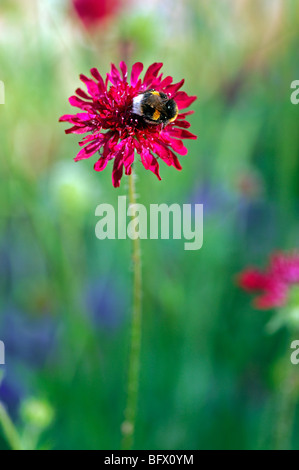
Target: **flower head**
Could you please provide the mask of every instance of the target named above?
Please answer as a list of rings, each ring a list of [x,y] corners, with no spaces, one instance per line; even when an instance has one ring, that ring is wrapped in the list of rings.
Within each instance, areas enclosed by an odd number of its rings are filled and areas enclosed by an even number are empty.
[[[118,10],[120,6],[120,0],[72,0],[74,8],[77,14],[83,23],[87,28],[92,28],[96,26],[99,22],[114,14]]]
[[[80,77],[87,87],[87,93],[80,89],[76,89],[77,96],[72,96],[69,101],[71,105],[79,108],[83,111],[74,115],[65,115],[60,118],[60,122],[70,122],[73,126],[66,133],[84,134],[89,133],[79,144],[83,147],[76,157],[74,161],[89,158],[99,151],[101,156],[94,166],[95,171],[102,171],[107,165],[109,161],[113,160],[112,182],[114,187],[119,187],[124,169],[127,176],[131,173],[136,151],[145,169],[151,170],[160,179],[158,157],[169,166],[174,166],[178,171],[182,169],[175,151],[180,155],[186,155],[188,151],[181,139],[196,139],[196,136],[188,131],[190,124],[185,119],[193,111],[181,112],[196,100],[196,96],[188,96],[184,91],[179,91],[185,80],[174,84],[171,76],[164,77],[160,73],[163,63],[153,63],[146,72],[142,81],[139,77],[143,69],[143,63],[135,63],[132,68],[131,76],[129,81],[126,63],[120,62],[120,72],[113,63],[105,81],[96,68],[91,69],[92,79],[82,75]],[[175,120],[166,125],[150,123],[141,116],[133,112],[133,102],[135,98],[150,90],[167,95],[168,99],[174,100],[177,106],[178,114]]]
[[[299,284],[299,253],[283,253],[279,252],[272,255],[268,268],[263,272],[255,268],[249,268],[243,271],[238,277],[238,282],[241,288],[249,292],[261,292],[254,301],[254,305],[259,309],[270,309],[284,306],[288,300],[290,290],[294,285]]]

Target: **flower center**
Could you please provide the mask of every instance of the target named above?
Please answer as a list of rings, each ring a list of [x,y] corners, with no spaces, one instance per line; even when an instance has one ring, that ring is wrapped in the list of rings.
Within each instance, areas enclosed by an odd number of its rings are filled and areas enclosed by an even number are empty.
[[[132,89],[128,84],[123,82],[115,86],[112,85],[106,95],[106,100],[98,102],[100,123],[102,129],[114,131],[118,133],[121,140],[129,136],[142,136],[146,130],[147,138],[149,138],[148,133],[155,136],[160,130],[160,126],[148,124],[142,117],[132,113],[133,99],[136,95],[136,90]]]

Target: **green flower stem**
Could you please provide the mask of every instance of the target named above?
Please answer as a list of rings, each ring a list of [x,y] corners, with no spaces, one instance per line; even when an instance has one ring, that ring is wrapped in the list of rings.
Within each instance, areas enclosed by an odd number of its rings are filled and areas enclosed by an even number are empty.
[[[129,450],[133,447],[134,440],[137,410],[140,364],[141,336],[142,304],[142,281],[141,254],[140,239],[133,240],[133,251],[132,255],[133,269],[133,304],[132,319],[131,342],[131,347],[129,363],[127,398],[127,402],[125,412],[125,420],[122,426],[122,434],[123,438],[122,447],[125,450]],[[136,203],[135,184],[133,172],[129,177],[129,199],[131,205]]]
[[[2,428],[3,432],[3,434],[12,450],[22,450],[22,446],[20,437],[14,425],[2,404],[0,403],[0,424]]]

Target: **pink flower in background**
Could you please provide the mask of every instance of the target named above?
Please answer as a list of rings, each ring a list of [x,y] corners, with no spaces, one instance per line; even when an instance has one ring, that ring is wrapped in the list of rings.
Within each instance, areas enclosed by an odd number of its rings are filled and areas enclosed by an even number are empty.
[[[268,268],[263,272],[255,268],[249,268],[243,271],[238,277],[238,282],[241,288],[251,293],[260,292],[260,294],[255,298],[254,303],[255,307],[259,309],[270,309],[284,306],[287,302],[289,293],[292,286],[299,283],[299,253],[287,253],[285,254],[280,252],[272,255]]]
[[[101,150],[101,157],[94,165],[95,171],[102,171],[107,165],[109,161],[113,160],[112,182],[114,187],[119,187],[124,169],[127,176],[131,173],[136,151],[140,156],[144,168],[150,170],[160,179],[158,157],[169,166],[174,166],[178,171],[182,169],[175,152],[181,155],[186,155],[188,151],[181,139],[196,139],[197,137],[188,131],[190,124],[184,119],[194,111],[184,112],[180,111],[188,107],[196,100],[196,96],[189,96],[179,89],[184,85],[184,80],[174,84],[171,76],[164,77],[160,72],[163,63],[153,63],[146,72],[142,81],[139,77],[143,69],[143,63],[135,63],[132,68],[131,77],[129,82],[126,63],[120,62],[120,72],[113,63],[105,81],[96,68],[91,70],[92,79],[82,75],[80,77],[87,87],[88,93],[80,89],[76,91],[77,96],[72,96],[69,101],[71,105],[79,108],[83,111],[74,115],[65,115],[60,118],[60,122],[70,122],[73,126],[66,133],[84,134],[91,133],[79,143],[83,147],[76,157],[74,161],[89,158]],[[177,110],[176,119],[166,125],[149,123],[144,117],[133,112],[133,101],[137,96],[137,103],[140,96],[148,90],[155,90],[155,94],[160,93],[167,95],[167,99],[174,99]]]
[[[76,12],[79,17],[84,24],[87,28],[91,28],[95,26],[100,22],[110,16],[116,13],[120,7],[120,0],[72,0],[73,5]]]

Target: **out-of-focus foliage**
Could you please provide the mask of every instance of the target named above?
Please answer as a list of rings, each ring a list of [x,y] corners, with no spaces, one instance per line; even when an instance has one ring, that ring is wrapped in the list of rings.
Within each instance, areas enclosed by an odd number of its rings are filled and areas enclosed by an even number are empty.
[[[247,296],[235,285],[235,275],[248,264],[262,265],[275,248],[289,249],[298,246],[299,174],[298,108],[290,103],[290,83],[299,77],[299,5],[297,0],[176,0],[122,1],[122,8],[90,30],[83,26],[70,0],[2,0],[0,7],[0,79],[5,85],[5,105],[0,105],[0,339],[6,344],[6,363],[0,389],[0,400],[4,403],[19,429],[38,427],[38,434],[28,435],[41,448],[64,449],[119,449],[124,403],[130,317],[131,283],[130,240],[100,241],[95,238],[95,207],[102,202],[114,204],[128,189],[124,178],[119,191],[112,188],[109,172],[94,173],[92,160],[75,164],[72,159],[78,151],[77,136],[66,138],[57,118],[71,109],[66,100],[80,84],[78,76],[95,66],[105,75],[111,62],[164,62],[164,70],[178,80],[185,77],[187,93],[198,95],[191,129],[200,139],[188,143],[189,155],[181,158],[183,172],[161,166],[162,183],[136,162],[141,203],[204,203],[204,247],[198,252],[183,251],[183,240],[143,240],[144,311],[142,365],[136,449],[251,449],[281,447],[299,448],[299,426],[296,393],[286,387],[284,377],[288,373],[290,341],[296,339],[284,328],[270,336],[265,328],[272,314],[253,311]],[[289,394],[293,393],[293,406],[287,406]],[[0,437],[0,447],[6,448],[6,441]]]

